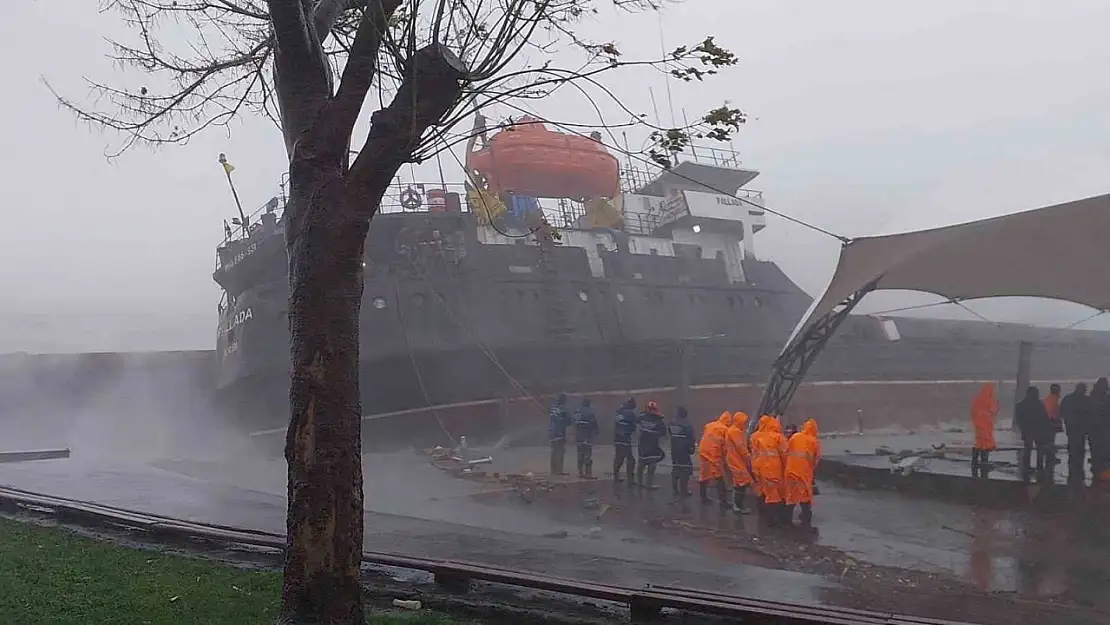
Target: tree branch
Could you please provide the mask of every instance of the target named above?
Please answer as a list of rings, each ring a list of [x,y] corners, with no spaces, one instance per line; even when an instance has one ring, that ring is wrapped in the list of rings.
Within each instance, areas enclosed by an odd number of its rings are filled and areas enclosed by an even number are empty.
[[[405,78],[390,105],[374,114],[368,136],[347,177],[346,188],[347,205],[356,208],[358,219],[370,219],[379,209],[381,195],[392,180],[400,166],[410,158],[427,129],[440,122],[456,103],[462,94],[467,76],[466,68],[460,59],[440,44],[433,44],[419,50],[405,69]]]
[[[322,44],[327,40],[333,27],[343,12],[354,7],[366,4],[366,0],[319,0],[313,11],[313,22],[315,31]]]
[[[319,39],[312,24],[307,17],[302,0],[267,0],[271,22],[275,36],[274,55],[274,83],[283,124],[287,153],[291,156],[299,139],[316,121],[331,94],[331,71]]]
[[[373,81],[379,62],[379,52],[389,21],[401,4],[401,0],[370,0],[365,8],[354,40],[349,49],[347,61],[335,96],[329,104],[327,114],[333,131],[342,137],[350,137],[368,91]]]

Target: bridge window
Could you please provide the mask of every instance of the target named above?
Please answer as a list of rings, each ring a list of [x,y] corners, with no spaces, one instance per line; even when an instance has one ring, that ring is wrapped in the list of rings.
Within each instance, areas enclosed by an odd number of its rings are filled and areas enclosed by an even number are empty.
[[[375,297],[372,301],[374,308],[380,310],[385,308],[387,304],[386,300],[381,297]]]
[[[578,295],[579,299],[583,302],[587,302],[588,300],[588,294],[583,290],[584,291],[579,291]]]

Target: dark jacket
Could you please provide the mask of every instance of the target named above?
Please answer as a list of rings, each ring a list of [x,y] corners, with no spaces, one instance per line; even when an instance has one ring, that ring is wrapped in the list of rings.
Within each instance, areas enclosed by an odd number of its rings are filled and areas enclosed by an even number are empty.
[[[570,425],[570,417],[566,408],[566,394],[561,394],[549,410],[549,438],[551,441],[566,440],[567,429]]]
[[[672,419],[667,429],[670,440],[670,445],[672,461],[676,462],[680,459],[690,459],[694,453],[696,445],[694,428],[687,419],[687,412],[685,408],[679,406],[676,418]]]
[[[1086,389],[1074,391],[1063,398],[1060,404],[1060,415],[1065,427],[1066,434],[1069,438],[1086,436],[1089,430],[1091,417],[1090,412],[1090,399],[1086,393]]]
[[[1032,395],[1028,395],[1025,399],[1018,403],[1015,409],[1015,422],[1023,441],[1043,442],[1052,439],[1055,433],[1047,412],[1039,397]]]
[[[575,418],[575,438],[578,443],[592,444],[595,442],[599,432],[599,426],[594,412],[589,399],[583,399],[581,407],[576,411]]]
[[[1105,378],[1098,378],[1088,399],[1089,418],[1087,432],[1090,441],[1092,469],[1096,477],[1110,469],[1110,386]]]
[[[645,411],[639,415],[638,421],[640,429],[639,444],[639,448],[642,453],[652,450],[661,450],[661,440],[666,434],[666,426],[662,416],[655,413],[650,413]]]
[[[636,431],[637,419],[634,400],[630,398],[621,407],[617,413],[614,428],[614,445],[632,446],[632,438]]]

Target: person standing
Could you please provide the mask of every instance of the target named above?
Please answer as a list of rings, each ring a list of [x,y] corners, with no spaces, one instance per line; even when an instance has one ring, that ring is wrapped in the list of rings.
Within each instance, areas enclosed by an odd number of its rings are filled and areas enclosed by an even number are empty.
[[[672,472],[672,490],[674,498],[677,502],[690,496],[689,483],[693,472],[694,430],[688,419],[687,409],[679,405],[676,409],[676,416],[668,426],[667,431],[670,440]]]
[[[784,477],[784,468],[787,442],[781,431],[779,420],[767,414],[760,418],[757,431],[750,437],[750,445],[752,460],[752,471],[760,497],[760,517],[771,526],[778,526],[784,519],[783,509],[785,500]]]
[[[1044,484],[1051,483],[1051,475],[1054,465],[1054,446],[1051,441],[1054,435],[1047,411],[1039,396],[1039,390],[1033,385],[1027,389],[1025,398],[1015,406],[1015,422],[1023,442],[1019,468],[1021,480],[1027,484],[1030,480],[1032,470],[1031,459],[1033,448],[1037,451],[1036,469],[1038,482]]]
[[[635,476],[636,462],[633,453],[633,437],[636,431],[637,417],[635,412],[636,404],[635,399],[630,397],[622,405],[617,413],[614,425],[614,447],[613,480],[615,485],[621,481],[620,474],[622,466],[626,466],[627,478],[630,487],[635,485]]]
[[[566,393],[560,393],[555,402],[549,410],[549,442],[551,451],[550,466],[550,472],[552,476],[559,475],[567,475],[564,470],[567,431],[570,425],[570,418],[566,407],[567,399]]]
[[[996,448],[994,436],[994,429],[995,419],[999,410],[999,405],[995,395],[994,385],[989,383],[983,383],[971,406],[971,418],[975,434],[975,441],[972,453],[972,473],[974,477],[987,477],[990,452]]]
[[[1089,410],[1088,433],[1091,451],[1092,479],[1093,484],[1103,484],[1110,481],[1110,384],[1106,377],[1100,377],[1095,383],[1089,398]]]
[[[1087,384],[1078,382],[1073,392],[1063,398],[1060,404],[1060,418],[1064,425],[1067,439],[1068,469],[1067,482],[1069,486],[1082,486],[1086,484],[1085,470],[1086,452],[1090,417],[1089,398],[1087,394]]]
[[[638,448],[639,462],[637,473],[639,486],[649,489],[655,489],[654,479],[657,465],[666,457],[661,445],[661,440],[666,434],[666,425],[656,402],[652,400],[647,403],[643,413],[639,416],[638,421],[640,432]]]
[[[726,410],[715,421],[711,421],[704,426],[702,435],[698,446],[699,466],[699,479],[700,501],[704,505],[712,502],[708,494],[708,487],[710,482],[715,482],[721,505],[726,505],[726,490],[724,480],[725,442],[728,428],[731,424],[732,415]]]
[[[745,412],[737,412],[733,414],[732,422],[726,432],[726,440],[725,445],[727,465],[731,479],[733,490],[733,508],[735,512],[746,515],[751,512],[745,505],[746,491],[753,481],[750,470],[751,459],[747,441],[747,425],[749,418]]]
[[[589,398],[583,398],[580,408],[576,411],[574,424],[575,428],[575,437],[577,445],[577,461],[578,477],[586,479],[593,479],[592,469],[593,463],[593,447],[599,432],[599,426]]]
[[[788,512],[786,520],[788,524],[793,524],[793,513],[795,505],[799,505],[801,510],[799,519],[803,527],[812,527],[812,506],[814,493],[815,473],[820,457],[820,445],[816,421],[810,418],[804,422],[802,430],[789,438],[787,445],[785,476],[786,503]]]
[[[1051,427],[1052,435],[1052,443],[1055,447],[1055,439],[1057,434],[1064,430],[1060,415],[1060,407],[1062,390],[1060,385],[1055,383],[1050,385],[1049,393],[1043,400]]]

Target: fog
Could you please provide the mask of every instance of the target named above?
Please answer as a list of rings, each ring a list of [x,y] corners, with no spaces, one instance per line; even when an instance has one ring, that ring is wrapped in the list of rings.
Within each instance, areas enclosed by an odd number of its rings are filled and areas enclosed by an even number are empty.
[[[740,65],[703,84],[672,86],[673,105],[660,104],[664,124],[670,108],[694,114],[727,100],[751,113],[752,121],[734,141],[746,164],[763,172],[750,186],[764,190],[770,207],[838,233],[852,236],[972,220],[1104,192],[1110,157],[1110,86],[1100,79],[1110,54],[1101,26],[1110,20],[1110,5],[1096,0],[897,3],[863,0],[838,3],[712,0],[688,0],[665,13],[664,41],[669,48],[711,34],[740,57]],[[236,165],[235,181],[248,208],[262,205],[275,191],[285,160],[278,133],[268,122],[245,117],[226,134],[216,129],[182,147],[132,151],[109,163],[103,151],[119,139],[81,125],[56,105],[42,78],[69,96],[83,97],[85,74],[125,85],[142,80],[109,64],[104,37],[125,36],[115,15],[97,13],[97,3],[70,1],[13,3],[0,26],[6,85],[0,112],[9,122],[5,136],[5,227],[0,229],[0,351],[75,352],[98,350],[210,349],[213,345],[219,290],[210,278],[223,221],[235,208],[215,156],[224,151]],[[809,293],[819,293],[833,270],[838,244],[833,239],[770,216],[769,227],[756,238],[757,254],[775,261]],[[628,56],[658,54],[660,33],[656,15],[619,16],[607,11],[583,28],[596,39],[615,39]],[[986,316],[1067,325],[1087,315],[1084,311],[1052,304],[1008,303],[978,307]],[[632,73],[608,79],[615,92],[636,110],[651,111],[647,86],[662,100],[665,86]],[[538,113],[582,123],[599,121],[589,102],[564,100],[536,104]],[[879,309],[919,302],[901,296],[878,303]],[[430,164],[416,174],[435,179]]]

